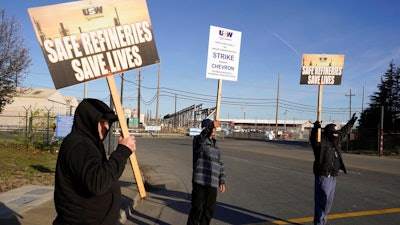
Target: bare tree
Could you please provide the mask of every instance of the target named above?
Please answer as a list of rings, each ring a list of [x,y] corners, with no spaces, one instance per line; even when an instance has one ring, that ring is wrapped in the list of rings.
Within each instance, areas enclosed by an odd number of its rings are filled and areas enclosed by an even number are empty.
[[[29,49],[24,44],[24,39],[19,35],[20,25],[16,23],[15,16],[11,17],[7,17],[5,9],[1,9],[0,12],[0,114],[1,114],[6,104],[12,103],[14,95],[16,95],[21,82],[26,76],[32,59],[29,56]]]

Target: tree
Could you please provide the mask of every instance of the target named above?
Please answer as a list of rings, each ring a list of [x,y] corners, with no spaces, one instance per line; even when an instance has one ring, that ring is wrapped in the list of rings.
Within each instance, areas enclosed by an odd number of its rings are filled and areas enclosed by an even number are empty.
[[[390,62],[389,68],[381,78],[381,82],[378,85],[378,91],[374,92],[370,97],[370,103],[368,108],[362,113],[360,121],[360,126],[363,127],[374,128],[379,127],[380,123],[381,111],[381,107],[384,106],[384,126],[386,130],[396,131],[400,129],[400,127],[396,126],[396,122],[399,118],[400,102],[400,68],[396,68],[394,63]]]
[[[21,81],[25,78],[28,71],[27,70],[31,63],[31,59],[29,56],[29,49],[24,44],[24,39],[18,34],[20,27],[20,25],[16,23],[15,17],[7,17],[5,9],[1,9],[0,14],[0,114],[1,114],[6,104],[12,103],[13,97],[17,94]]]
[[[368,145],[369,140],[376,146],[380,127],[382,106],[384,110],[383,113],[384,118],[383,125],[385,133],[395,133],[400,131],[400,68],[396,67],[392,60],[389,65],[389,69],[381,77],[381,82],[377,85],[378,90],[371,95],[369,107],[362,112],[359,122],[360,123],[359,128],[360,137],[364,145]]]

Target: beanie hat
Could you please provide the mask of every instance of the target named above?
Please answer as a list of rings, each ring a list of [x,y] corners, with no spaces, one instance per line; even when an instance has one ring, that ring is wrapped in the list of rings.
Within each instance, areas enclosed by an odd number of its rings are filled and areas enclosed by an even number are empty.
[[[324,131],[324,132],[329,133],[338,133],[340,132],[336,130],[336,125],[334,124],[329,124],[325,126]]]
[[[201,126],[202,128],[210,126],[213,122],[212,120],[208,119],[204,119],[201,124]]]

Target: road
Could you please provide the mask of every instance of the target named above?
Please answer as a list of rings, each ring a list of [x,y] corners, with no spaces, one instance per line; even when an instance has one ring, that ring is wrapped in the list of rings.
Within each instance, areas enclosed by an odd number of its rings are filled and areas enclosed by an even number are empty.
[[[241,140],[219,139],[228,176],[226,193],[218,195],[216,212],[212,224],[301,224],[308,225],[312,224],[313,208],[313,182],[312,165],[313,157],[311,148],[298,146],[277,144],[269,142]],[[337,179],[336,195],[329,222],[336,225],[398,225],[400,220],[400,160],[390,158],[348,154],[342,154],[349,174],[341,173]],[[180,198],[174,204],[170,203],[164,208],[164,212],[173,212],[168,216],[180,222],[157,221],[157,224],[184,224],[190,204],[192,156],[191,149],[191,138],[143,138],[137,137],[137,144],[138,149],[136,155],[141,168],[146,171],[153,170],[169,175],[169,177],[182,185],[181,193],[174,193]],[[145,216],[139,214],[134,220],[138,225]],[[138,209],[144,206],[139,205]]]

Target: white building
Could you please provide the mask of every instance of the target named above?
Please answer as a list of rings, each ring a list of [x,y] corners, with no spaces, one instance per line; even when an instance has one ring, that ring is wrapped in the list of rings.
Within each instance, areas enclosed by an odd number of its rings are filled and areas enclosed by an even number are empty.
[[[71,96],[62,96],[58,90],[52,89],[30,88],[23,88],[17,96],[13,97],[13,103],[6,105],[3,111],[0,115],[0,127],[7,128],[25,127],[27,120],[26,118],[31,115],[32,112],[41,112],[41,115],[46,115],[48,114],[53,117],[59,115],[72,115],[78,105],[78,101],[75,97]]]

